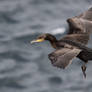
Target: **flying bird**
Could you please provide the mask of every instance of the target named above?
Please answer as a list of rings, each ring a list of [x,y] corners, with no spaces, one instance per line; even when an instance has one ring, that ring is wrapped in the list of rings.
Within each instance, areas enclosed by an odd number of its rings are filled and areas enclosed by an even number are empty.
[[[65,36],[59,40],[56,39],[56,37],[48,33],[43,34],[39,36],[36,40],[31,41],[31,43],[40,42],[44,42],[42,41],[48,40],[51,44],[51,46],[56,50],[48,55],[48,56],[51,61],[52,64],[57,67],[64,69],[70,64],[71,64],[73,59],[76,57],[80,59],[85,63],[81,66],[84,77],[86,78],[86,72],[85,74],[86,68],[86,62],[87,64],[88,60],[92,60],[92,49],[91,49],[87,47],[86,46],[86,45],[88,42],[90,34],[92,30],[92,8],[89,9],[89,10],[83,13],[78,16],[76,16],[72,18],[67,19],[68,24],[69,26],[69,30],[66,36]]]

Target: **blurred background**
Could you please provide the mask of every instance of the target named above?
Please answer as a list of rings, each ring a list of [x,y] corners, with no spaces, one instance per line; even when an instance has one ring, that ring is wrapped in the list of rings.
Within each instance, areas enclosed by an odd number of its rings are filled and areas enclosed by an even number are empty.
[[[89,62],[87,66],[87,77],[88,78],[84,79],[81,71],[81,61],[77,59],[66,69],[65,70],[61,70],[57,68],[52,66],[50,61],[48,58],[48,54],[52,52],[54,49],[50,46],[49,42],[45,42],[31,45],[30,41],[34,39],[39,35],[43,33],[47,33],[48,32],[55,35],[58,39],[64,36],[67,32],[68,25],[66,21],[66,19],[80,14],[81,13],[85,11],[90,7],[92,7],[92,0],[0,0],[0,92],[92,92],[92,62]],[[92,43],[91,39],[89,42],[89,46],[91,47]]]

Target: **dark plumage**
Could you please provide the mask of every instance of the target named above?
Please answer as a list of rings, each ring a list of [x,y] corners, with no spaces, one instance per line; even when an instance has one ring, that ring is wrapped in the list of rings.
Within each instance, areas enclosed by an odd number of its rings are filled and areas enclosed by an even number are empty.
[[[56,50],[48,55],[49,59],[50,59],[52,64],[57,67],[65,69],[63,68],[65,68],[71,63],[72,59],[75,59],[73,58],[77,57],[83,61],[85,63],[82,67],[81,67],[85,78],[86,76],[86,72],[85,74],[86,68],[86,66],[84,65],[89,61],[87,60],[92,60],[92,49],[89,48],[85,46],[88,42],[90,33],[91,33],[92,27],[92,8],[89,9],[89,10],[82,14],[78,16],[71,18],[70,17],[67,21],[69,25],[69,31],[67,35],[62,38],[63,39],[57,40],[53,35],[46,33],[48,34],[43,34],[38,37],[37,40],[32,41],[32,43],[35,42],[41,42],[45,40],[47,40],[51,43],[52,47],[56,49]]]

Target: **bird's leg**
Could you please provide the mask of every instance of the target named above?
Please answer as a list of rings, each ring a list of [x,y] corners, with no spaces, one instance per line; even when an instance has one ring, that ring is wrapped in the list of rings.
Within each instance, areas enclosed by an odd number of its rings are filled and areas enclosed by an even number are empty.
[[[84,77],[85,79],[86,77],[86,72],[85,74],[86,68],[85,64],[84,66],[83,64],[81,67]]]
[[[87,62],[81,66],[82,71],[84,76],[85,79],[86,77],[86,72],[85,74],[86,70],[86,64]]]

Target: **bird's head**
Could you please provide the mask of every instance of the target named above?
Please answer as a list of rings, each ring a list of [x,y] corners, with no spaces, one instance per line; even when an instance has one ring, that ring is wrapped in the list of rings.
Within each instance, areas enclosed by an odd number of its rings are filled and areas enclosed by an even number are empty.
[[[53,39],[51,34],[45,33],[47,34],[43,34],[39,36],[38,36],[36,40],[31,41],[31,43],[42,42],[46,40],[50,40]]]
[[[44,33],[46,34],[41,34],[43,35],[38,36],[36,40],[31,41],[31,43],[42,42],[46,40],[47,40],[51,42],[57,42],[57,39],[52,35],[48,33]]]

